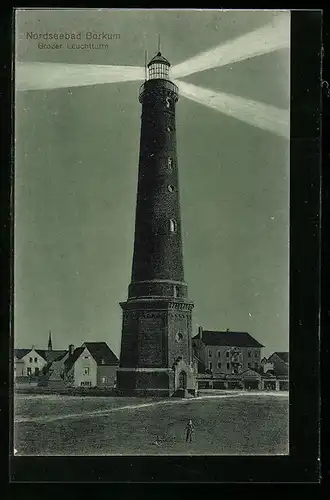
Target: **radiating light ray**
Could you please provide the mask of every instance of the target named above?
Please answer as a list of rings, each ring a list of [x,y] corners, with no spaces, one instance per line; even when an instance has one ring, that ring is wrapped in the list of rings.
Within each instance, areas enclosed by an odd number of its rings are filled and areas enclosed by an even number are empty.
[[[280,109],[270,105],[258,102],[227,93],[223,93],[204,88],[188,83],[177,80],[175,82],[179,89],[181,95],[191,100],[221,112],[253,126],[269,131],[285,138],[289,138],[289,133],[290,115],[289,110]]]
[[[275,18],[273,22],[246,34],[205,51],[179,64],[175,65],[172,69],[173,78],[178,78],[190,75],[194,73],[217,67],[223,66],[268,53],[284,48],[290,47],[290,16],[281,14]]]
[[[119,82],[138,81],[144,79],[144,71],[143,67],[82,64],[45,63],[39,62],[18,62],[16,65],[15,78],[16,90],[22,91],[31,90],[55,89],[60,88]]]

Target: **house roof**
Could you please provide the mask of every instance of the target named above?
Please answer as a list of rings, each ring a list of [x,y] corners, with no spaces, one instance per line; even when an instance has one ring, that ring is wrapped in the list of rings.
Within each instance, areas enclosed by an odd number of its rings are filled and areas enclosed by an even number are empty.
[[[273,355],[277,355],[280,359],[286,363],[290,362],[289,361],[289,352],[274,352]]]
[[[265,347],[252,337],[249,333],[245,332],[221,331],[214,331],[202,330],[202,341],[205,345],[216,346],[251,347]],[[199,333],[198,335],[194,336],[192,340],[196,340],[200,339]]]
[[[66,351],[63,351],[60,355],[56,357],[53,361],[59,361],[63,359],[68,353],[67,349]]]
[[[90,353],[93,357],[98,365],[116,365],[120,362],[117,357],[109,347],[106,342],[85,342],[84,345],[88,349]]]
[[[84,351],[85,347],[79,347],[75,349],[72,354],[68,356],[64,363],[66,370],[68,371],[71,369],[75,362],[79,357],[82,353]]]
[[[64,350],[44,350],[36,349],[36,352],[46,360],[46,361],[51,362],[55,361],[56,360],[60,357],[63,357],[66,353],[68,351]]]
[[[66,370],[70,370],[76,361],[80,356],[86,347],[94,359],[98,365],[111,366],[116,365],[120,362],[117,357],[105,342],[85,342],[82,346],[75,349],[71,356],[66,359],[64,363]]]
[[[65,355],[67,351],[63,350],[49,350],[33,349],[44,359],[49,362],[51,362],[57,359],[59,359]],[[29,353],[33,350],[32,348],[28,349],[14,349],[14,354],[18,360],[19,359],[20,359]]]
[[[14,349],[14,354],[17,359],[20,359],[30,352],[33,349]]]

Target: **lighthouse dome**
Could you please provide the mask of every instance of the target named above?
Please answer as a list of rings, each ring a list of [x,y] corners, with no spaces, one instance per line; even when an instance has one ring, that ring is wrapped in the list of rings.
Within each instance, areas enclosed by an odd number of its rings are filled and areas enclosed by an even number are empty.
[[[163,64],[167,66],[170,66],[170,62],[160,53],[162,52],[158,52],[150,61],[148,64],[148,68],[149,67],[153,64]]]

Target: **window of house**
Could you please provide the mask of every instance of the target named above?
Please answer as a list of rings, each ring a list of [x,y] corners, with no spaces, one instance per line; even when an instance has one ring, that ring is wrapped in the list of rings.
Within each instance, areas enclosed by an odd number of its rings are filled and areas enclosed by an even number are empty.
[[[254,351],[256,352],[254,354],[257,359],[258,356],[258,351]]]
[[[217,355],[220,359],[221,355],[221,351],[218,350],[217,353]]]
[[[91,382],[89,381],[82,381],[81,384],[81,386],[91,386]]]
[[[39,369],[37,366],[35,369],[35,375],[37,375],[38,377],[39,373]]]
[[[89,375],[90,374],[90,370],[89,367],[85,367],[84,369],[84,373],[85,375]]]
[[[257,363],[255,363],[255,369],[258,370],[259,368],[259,364]]]
[[[30,363],[34,362],[33,361],[33,358],[31,356],[29,359]]]
[[[170,219],[170,232],[174,233],[175,231],[176,233],[177,228],[177,224],[175,220],[174,219]]]
[[[220,370],[221,366],[221,362],[218,362],[217,365],[217,366]]]
[[[35,363],[37,363],[37,357],[35,357],[34,360]]]
[[[251,363],[249,361],[248,365],[248,368],[251,368]]]
[[[229,355],[229,351],[226,352],[226,356],[228,359]]]
[[[230,363],[227,363],[227,369],[230,369]]]
[[[89,359],[89,356],[87,355],[88,356],[84,356],[84,359]]]
[[[212,352],[210,349],[208,352],[208,356],[211,357],[212,357]]]
[[[101,379],[101,383],[104,384],[108,381],[107,380],[106,377],[102,377]]]
[[[32,372],[32,370],[29,366],[27,369],[27,375],[30,376]]]
[[[251,357],[251,351],[249,349],[248,353],[248,357]]]
[[[209,370],[212,370],[212,362],[209,362]]]

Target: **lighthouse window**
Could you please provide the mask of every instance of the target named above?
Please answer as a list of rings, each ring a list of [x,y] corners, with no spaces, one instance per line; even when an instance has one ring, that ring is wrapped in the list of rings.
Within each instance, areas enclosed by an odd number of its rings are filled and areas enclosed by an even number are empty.
[[[173,130],[172,127],[168,126],[170,127],[167,127],[167,131],[170,132]]]
[[[170,101],[170,98],[168,97],[166,97],[166,107],[169,108],[170,108],[170,103],[171,105]]]
[[[174,233],[175,231],[176,233],[177,228],[177,224],[175,220],[174,219],[170,219],[170,232]]]
[[[168,185],[168,191],[170,192],[174,192],[175,189],[173,185]]]
[[[169,69],[167,65],[157,63],[153,63],[149,68],[149,79],[155,79],[159,78],[168,79],[169,75]]]
[[[168,158],[168,165],[169,169],[171,169],[173,164],[173,160],[170,158]]]
[[[183,338],[183,334],[180,332],[178,332],[176,336],[177,341],[181,341]]]

